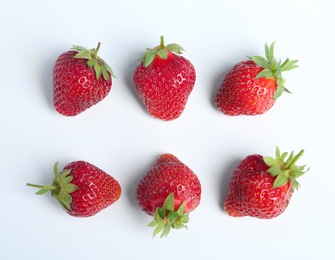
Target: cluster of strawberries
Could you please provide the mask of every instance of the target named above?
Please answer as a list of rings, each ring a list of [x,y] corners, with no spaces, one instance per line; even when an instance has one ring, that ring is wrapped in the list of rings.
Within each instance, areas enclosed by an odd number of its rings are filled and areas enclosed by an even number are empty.
[[[229,215],[235,217],[249,216],[268,219],[279,216],[287,207],[294,189],[298,189],[299,185],[296,179],[305,173],[305,166],[297,166],[296,162],[303,154],[303,150],[295,156],[292,152],[286,161],[287,153],[281,154],[277,147],[275,159],[258,155],[250,155],[240,162],[233,173],[229,192],[223,207]],[[148,225],[155,227],[154,235],[161,232],[161,237],[167,236],[171,229],[184,228],[189,219],[189,213],[199,205],[201,196],[201,183],[192,170],[172,154],[163,154],[142,178],[138,184],[136,196],[141,209],[148,214],[154,216],[154,220]],[[182,113],[195,84],[196,76],[194,67],[189,60],[181,56],[183,49],[179,44],[169,44],[165,46],[163,36],[160,45],[145,52],[134,72],[133,81],[140,98],[151,115],[156,118],[167,121],[177,119]],[[239,62],[226,74],[216,96],[215,103],[218,109],[228,116],[245,115],[259,115],[269,110],[283,91],[288,91],[284,86],[284,80],[281,73],[296,68],[297,60],[286,59],[282,64],[274,58],[274,43],[265,46],[266,59],[260,56],[250,56],[250,60]],[[88,49],[75,45],[72,50],[59,55],[53,70],[54,107],[60,114],[67,116],[75,116],[104,99],[110,91],[112,84],[113,71],[98,55],[100,43],[96,49]],[[57,162],[54,167],[55,176],[51,186],[26,184],[40,189],[36,194],[40,195],[50,191],[67,213],[77,217],[88,217],[94,215],[118,200],[121,194],[121,186],[114,178],[90,163],[82,161],[70,162],[59,174]]]

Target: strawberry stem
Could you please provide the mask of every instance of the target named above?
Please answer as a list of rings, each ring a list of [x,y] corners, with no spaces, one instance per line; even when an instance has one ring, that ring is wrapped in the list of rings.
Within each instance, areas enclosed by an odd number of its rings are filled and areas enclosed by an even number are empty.
[[[54,190],[58,187],[53,186],[49,186],[37,185],[29,183],[28,183],[25,185],[32,187],[40,188],[43,189]]]
[[[304,152],[304,150],[301,150],[298,155],[296,155],[291,163],[287,166],[285,170],[288,169],[290,169],[297,161],[303,154]]]
[[[162,49],[165,47],[164,42],[164,36],[161,36],[160,39],[160,43],[159,48]]]
[[[99,42],[97,47],[93,54],[93,58],[94,60],[97,59],[98,52],[100,48],[101,43]]]

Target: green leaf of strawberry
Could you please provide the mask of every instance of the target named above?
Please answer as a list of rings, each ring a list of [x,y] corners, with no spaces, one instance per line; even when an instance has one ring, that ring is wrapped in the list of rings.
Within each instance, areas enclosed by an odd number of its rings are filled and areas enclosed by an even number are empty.
[[[253,56],[248,58],[252,59],[258,66],[265,68],[264,70],[259,73],[255,79],[264,77],[267,78],[272,78],[276,81],[278,86],[276,91],[273,97],[275,100],[282,95],[283,91],[290,93],[292,93],[284,87],[285,81],[281,74],[284,71],[288,71],[298,67],[296,64],[298,60],[289,61],[288,57],[282,65],[280,60],[279,63],[274,56],[274,47],[275,41],[269,46],[265,43],[265,51],[266,59],[260,56]]]
[[[297,60],[293,60],[291,61],[287,58],[285,62],[281,65],[281,71],[288,71],[298,67],[299,66],[295,64],[299,61]]]
[[[74,45],[72,49],[73,49],[79,52],[73,57],[80,59],[87,59],[87,66],[90,68],[94,67],[95,72],[96,74],[96,78],[99,79],[102,73],[104,79],[107,81],[109,80],[109,76],[108,71],[114,78],[115,76],[113,72],[106,62],[97,55],[100,48],[101,43],[99,41],[97,48],[95,49],[91,49],[89,50],[83,47]]]
[[[286,152],[281,155],[278,146],[276,149],[276,159],[269,157],[263,157],[264,162],[270,167],[267,171],[274,177],[277,176],[272,187],[275,188],[285,185],[289,180],[292,184],[297,190],[299,187],[299,183],[295,179],[306,173],[309,169],[306,171],[304,171],[305,166],[298,166],[295,164],[299,158],[304,154],[304,150],[302,150],[296,155],[292,152],[286,162],[284,161],[288,153]]]
[[[168,53],[166,49],[161,49],[163,50],[159,50],[157,53],[158,56],[161,56],[159,57],[163,59],[167,59],[167,57]]]
[[[161,234],[161,238],[167,236],[172,228],[179,229],[187,227],[183,225],[189,221],[189,214],[184,212],[186,201],[181,204],[177,211],[174,211],[174,194],[170,193],[166,199],[164,203],[163,207],[156,209],[156,213],[154,217],[154,221],[153,221],[147,226],[155,227],[153,234],[154,238],[158,233],[162,232]]]
[[[165,47],[168,49],[172,51],[173,52],[174,52],[178,54],[182,54],[182,51],[184,51],[183,46],[182,48],[179,44],[173,43],[174,44],[169,44]]]
[[[168,51],[170,51],[178,54],[182,54],[182,50],[183,52],[185,50],[179,45],[175,43],[171,44],[168,44],[166,47],[164,44],[164,38],[165,37],[161,36],[161,40],[160,45],[152,49],[148,48],[146,52],[144,54],[139,60],[143,60],[143,65],[146,67],[148,67],[153,61],[156,55],[157,54],[160,58],[165,59],[167,59]]]
[[[262,67],[270,69],[271,67],[271,66],[268,61],[268,59],[267,61],[264,57],[260,56],[253,56],[248,58],[252,59],[252,60],[258,65]]]
[[[41,195],[42,195],[50,191],[53,197],[57,199],[57,200],[60,204],[65,210],[71,210],[71,206],[72,198],[69,193],[75,192],[74,191],[79,188],[71,182],[73,178],[72,176],[68,176],[71,172],[71,170],[65,170],[58,174],[58,162],[56,162],[54,166],[54,173],[55,177],[52,183],[52,186],[48,186],[38,185],[27,183],[27,186],[42,188],[37,192],[34,194]]]

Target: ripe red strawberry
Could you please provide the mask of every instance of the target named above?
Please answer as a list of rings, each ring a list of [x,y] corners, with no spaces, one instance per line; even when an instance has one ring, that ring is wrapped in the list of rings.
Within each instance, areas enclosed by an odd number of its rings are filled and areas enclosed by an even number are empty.
[[[57,111],[63,115],[68,116],[75,116],[104,99],[108,94],[112,85],[112,80],[110,75],[114,76],[113,72],[111,69],[97,54],[100,47],[100,42],[97,48],[89,50],[79,46],[73,46],[74,51],[69,51],[62,54],[58,57],[53,69],[53,84],[54,106]]]
[[[284,159],[287,155],[287,153],[280,154],[278,147],[276,153],[276,159],[268,157],[263,157],[259,155],[250,155],[240,162],[234,171],[231,182],[229,192],[224,205],[226,211],[230,216],[237,217],[248,216],[266,219],[274,218],[284,212],[288,205],[295,188],[298,189],[299,185],[296,179],[304,174],[304,166],[298,166],[294,163],[303,155],[303,149],[298,155],[294,156],[293,151],[285,163]]]
[[[270,109],[275,103],[276,99],[281,95],[283,91],[289,92],[284,86],[285,81],[280,72],[291,70],[299,66],[295,65],[299,60],[293,60],[291,61],[288,59],[282,64],[274,58],[274,43],[271,43],[270,49],[266,43],[265,47],[266,59],[260,56],[256,56],[250,57],[251,60],[239,62],[228,72],[224,78],[221,86],[216,95],[215,101],[216,107],[225,114],[230,116],[245,115],[259,115],[264,113]]]
[[[183,57],[175,54],[175,53],[180,54],[183,49],[179,44],[172,44],[164,45],[164,39],[162,35],[160,45],[152,49],[147,50],[141,59],[141,63],[137,67],[134,72],[133,79],[134,85],[141,99],[149,113],[154,117],[167,121],[178,118],[184,110],[190,94],[195,84],[196,76],[195,70],[190,61]]]
[[[114,178],[95,166],[87,162],[81,161],[76,161],[66,165],[62,172],[58,174],[58,163],[55,164],[54,169],[55,178],[54,179],[51,186],[36,185],[28,183],[27,185],[33,187],[42,188],[35,194],[42,195],[49,191],[50,191],[53,197],[57,199],[60,204],[69,215],[77,217],[89,217],[95,215],[103,209],[109,206],[119,199],[121,192],[121,188],[118,182]]]
[[[157,226],[154,231],[154,236],[162,231],[161,237],[167,236],[171,228],[184,228],[186,223],[189,221],[189,212],[193,210],[199,205],[201,196],[201,187],[200,182],[196,175],[184,164],[176,157],[171,154],[163,154],[155,163],[139,182],[136,195],[139,204],[143,211],[150,215],[154,216],[154,221],[149,224],[149,226]]]

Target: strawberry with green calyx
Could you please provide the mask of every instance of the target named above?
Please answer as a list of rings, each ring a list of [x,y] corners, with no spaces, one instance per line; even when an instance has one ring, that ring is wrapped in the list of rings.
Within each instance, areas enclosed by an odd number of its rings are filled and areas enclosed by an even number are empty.
[[[183,48],[177,44],[169,44],[165,46],[164,42],[164,38],[162,35],[160,45],[152,49],[148,49],[141,58],[141,62],[134,71],[133,80],[135,88],[146,108],[151,115],[156,118],[167,121],[176,119],[181,115],[185,108],[187,101],[195,83],[196,77],[195,69],[191,62],[179,54],[182,54]]]
[[[115,77],[113,72],[109,65],[97,55],[100,48],[100,42],[96,49],[89,49],[79,46],[73,46],[72,50],[64,53],[59,56],[53,68],[53,85],[54,105],[56,110],[60,113],[66,116],[75,116],[104,99],[108,94],[111,88],[112,83],[111,76]]]
[[[189,167],[184,164],[175,156],[171,154],[162,154],[145,175],[142,178],[138,184],[136,193],[136,197],[141,209],[149,215],[154,216],[154,221],[149,224],[149,226],[157,226],[154,230],[154,236],[162,231],[161,237],[167,236],[171,229],[171,228],[178,229],[183,228],[189,219],[189,212],[193,211],[199,205],[201,196],[201,185],[199,179]]]
[[[223,80],[221,86],[216,95],[215,102],[217,108],[227,115],[233,116],[240,115],[259,115],[264,113],[270,109],[275,103],[278,97],[282,95],[283,91],[290,92],[284,87],[285,81],[282,76],[282,72],[291,70],[299,66],[295,64],[299,61],[286,59],[284,63],[278,62],[274,56],[274,43],[272,43],[270,47],[265,43],[265,50],[266,58],[259,56],[255,56],[249,57],[250,60],[237,63],[226,75]]]
[[[153,227],[157,226],[153,232],[153,236],[155,236],[162,231],[160,238],[168,235],[171,229],[172,228],[176,229],[187,228],[184,224],[188,223],[189,219],[189,213],[185,214],[185,207],[186,201],[183,202],[179,207],[177,211],[174,210],[174,196],[172,192],[166,199],[162,208],[157,208],[154,217],[154,221],[147,225]]]
[[[121,188],[118,182],[114,178],[95,166],[87,162],[81,161],[75,161],[67,165],[61,173],[58,173],[58,163],[55,164],[54,169],[54,174],[55,176],[51,186],[38,185],[27,183],[27,186],[36,187],[41,189],[35,194],[42,195],[50,191],[52,196],[56,199],[62,207],[69,215],[77,217],[89,217],[95,215],[103,209],[109,206],[119,199],[121,192]]]
[[[258,155],[250,155],[240,162],[234,171],[230,185],[229,192],[224,205],[226,211],[230,216],[237,217],[248,216],[266,219],[277,217],[285,211],[291,199],[294,189],[298,189],[299,185],[296,179],[306,173],[304,170],[305,166],[297,166],[296,162],[301,157],[304,152],[303,150],[294,156],[293,151],[288,158],[285,162],[285,159],[288,153],[281,154],[277,146],[276,155],[276,159],[271,158]]]

